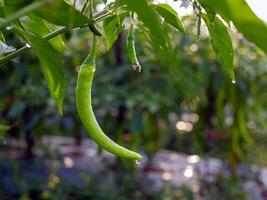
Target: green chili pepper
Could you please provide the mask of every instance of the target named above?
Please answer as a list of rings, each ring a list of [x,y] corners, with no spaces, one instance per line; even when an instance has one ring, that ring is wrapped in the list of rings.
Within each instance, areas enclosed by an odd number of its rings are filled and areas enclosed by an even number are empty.
[[[80,118],[83,124],[87,130],[92,139],[101,147],[106,150],[118,156],[135,159],[136,160],[141,160],[142,156],[135,152],[129,150],[117,144],[113,141],[107,136],[105,134],[100,127],[95,117],[92,107],[91,95],[91,91],[94,74],[96,69],[95,64],[96,52],[99,41],[98,37],[94,35],[93,43],[92,48],[88,56],[85,61],[81,65],[78,77],[76,91],[76,104]]]
[[[140,65],[136,55],[135,44],[134,30],[134,26],[133,23],[131,23],[129,31],[127,37],[127,49],[129,58],[131,63],[134,70],[138,70],[139,73],[141,70],[141,65]]]

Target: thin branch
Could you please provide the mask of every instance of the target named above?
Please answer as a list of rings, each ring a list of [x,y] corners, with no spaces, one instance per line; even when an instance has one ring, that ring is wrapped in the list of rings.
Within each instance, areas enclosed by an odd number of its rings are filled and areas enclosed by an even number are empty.
[[[89,15],[91,19],[94,19],[93,12],[93,0],[89,0],[90,7],[88,8],[90,8],[90,12]]]
[[[85,14],[85,12],[88,6],[89,2],[90,1],[86,0],[85,1],[81,10],[81,13],[84,14]]]
[[[25,46],[9,54],[4,57],[0,58],[0,65],[6,64],[6,63],[20,55],[24,53],[28,50],[31,49],[31,45],[30,47],[27,43]],[[46,34],[43,38],[47,40],[51,39],[61,34],[66,32],[68,29],[65,27],[58,29],[52,32],[47,35]],[[105,17],[102,17],[97,13],[93,16],[99,16],[98,19],[95,19],[94,22],[102,21],[106,17],[108,16],[107,13],[103,14]],[[84,24],[84,25],[76,28],[79,28],[88,27],[88,24]],[[114,13],[110,12],[109,15],[111,15]]]
[[[61,34],[67,31],[68,29],[66,27],[62,27],[64,28],[61,28],[55,31],[50,33],[43,37],[43,38],[48,40],[53,38],[60,34]]]
[[[32,48],[29,44],[26,44],[26,45],[15,51],[2,58],[0,58],[0,65],[2,65],[15,58],[20,55],[24,53],[28,50]],[[48,40],[53,38],[67,31],[67,29],[68,28],[65,27],[61,28],[53,32],[52,32],[42,38]]]
[[[73,2],[73,6],[75,9],[76,5],[76,0],[74,0]]]
[[[14,52],[11,53],[4,57],[0,59],[0,65],[6,64],[6,63],[20,55],[27,51],[27,50],[31,48],[30,46],[26,45],[25,46],[19,49]]]
[[[103,11],[99,11],[99,12],[94,14],[94,17],[95,19],[101,16],[110,12],[109,10],[105,9],[101,10]]]
[[[112,13],[114,12],[108,12],[104,13],[104,14],[100,16],[96,16],[94,17],[94,21],[102,21],[108,17],[114,14]]]

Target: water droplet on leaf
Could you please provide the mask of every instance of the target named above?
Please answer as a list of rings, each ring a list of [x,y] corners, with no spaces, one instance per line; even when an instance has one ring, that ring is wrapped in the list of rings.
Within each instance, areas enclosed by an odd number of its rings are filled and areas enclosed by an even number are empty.
[[[6,30],[10,30],[13,29],[13,26],[8,26],[7,25]]]
[[[31,45],[27,43],[25,46],[28,48],[31,48]]]

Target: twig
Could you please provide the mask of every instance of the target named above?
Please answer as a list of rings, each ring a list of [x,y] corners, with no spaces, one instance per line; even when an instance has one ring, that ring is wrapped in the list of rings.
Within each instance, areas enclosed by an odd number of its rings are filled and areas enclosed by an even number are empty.
[[[86,0],[84,3],[82,8],[81,11],[82,14],[85,14],[85,12],[88,6],[89,2],[90,1]]]

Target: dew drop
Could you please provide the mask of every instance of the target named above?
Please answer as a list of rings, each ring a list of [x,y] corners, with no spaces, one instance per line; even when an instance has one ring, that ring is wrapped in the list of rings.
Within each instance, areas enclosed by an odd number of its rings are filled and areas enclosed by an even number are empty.
[[[31,48],[31,45],[27,43],[25,46],[28,48]]]
[[[141,164],[141,160],[135,160],[136,164],[139,165]]]
[[[13,29],[13,26],[8,26],[7,25],[6,30],[10,30]]]
[[[231,81],[233,82],[231,83],[236,84],[236,80],[235,79]]]

